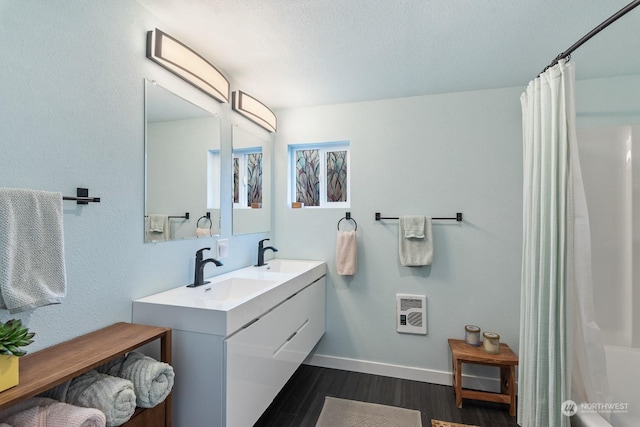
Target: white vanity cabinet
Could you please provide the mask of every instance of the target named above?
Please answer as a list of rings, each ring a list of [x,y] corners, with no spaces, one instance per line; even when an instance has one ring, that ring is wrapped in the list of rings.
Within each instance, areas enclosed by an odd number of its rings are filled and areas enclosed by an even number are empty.
[[[325,315],[325,277],[302,290],[247,327],[226,339],[224,344],[226,381],[226,426],[252,426],[266,409],[287,381],[307,356],[324,333]]]
[[[249,267],[208,279],[212,283],[195,289],[180,287],[133,301],[133,322],[172,328],[172,358],[175,375],[173,391],[173,425],[179,427],[250,427],[256,422],[301,363],[309,354],[325,332],[325,315],[326,265],[323,261],[271,260],[266,269]],[[254,292],[249,289],[257,284],[265,288]],[[234,289],[228,293],[219,292],[226,287]],[[154,348],[144,352],[153,354]]]

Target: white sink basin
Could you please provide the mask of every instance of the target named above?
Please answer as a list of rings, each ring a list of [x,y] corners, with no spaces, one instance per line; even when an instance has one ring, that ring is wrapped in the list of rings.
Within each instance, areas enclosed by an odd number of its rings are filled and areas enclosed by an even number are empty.
[[[231,334],[262,315],[326,274],[326,264],[322,261],[271,259],[266,266],[256,267],[251,266],[217,276],[205,279],[210,283],[194,288],[183,286],[135,300],[133,304],[133,322],[166,326],[176,329],[226,336]]]
[[[300,260],[278,259],[273,259],[265,263],[266,265],[253,268],[270,272],[283,273],[302,273],[312,268],[317,265],[317,261]]]
[[[213,280],[202,286],[195,288],[182,287],[175,291],[168,291],[157,295],[156,301],[159,303],[189,307],[208,307],[216,309],[221,309],[230,308],[238,302],[251,296],[263,292],[279,282],[272,280],[268,280],[237,277],[231,277],[221,280]]]

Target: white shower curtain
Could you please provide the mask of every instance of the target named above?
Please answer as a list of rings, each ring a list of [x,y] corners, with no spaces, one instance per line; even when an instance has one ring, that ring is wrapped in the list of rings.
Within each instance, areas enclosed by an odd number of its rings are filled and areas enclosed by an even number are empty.
[[[575,126],[574,75],[573,65],[562,60],[531,82],[521,97],[523,126],[523,247],[521,303],[518,423],[523,427],[552,427],[569,425],[569,417],[563,414],[563,403],[571,399],[572,361],[575,369],[573,382],[577,389],[587,390],[583,399],[599,398],[597,390],[607,383],[601,342],[598,347],[598,331],[591,317],[592,307],[590,237],[588,215],[580,171]]]

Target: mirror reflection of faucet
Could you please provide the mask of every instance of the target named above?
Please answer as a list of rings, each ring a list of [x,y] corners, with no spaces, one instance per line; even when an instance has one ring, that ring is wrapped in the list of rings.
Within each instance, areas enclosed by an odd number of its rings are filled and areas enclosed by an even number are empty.
[[[209,283],[208,281],[205,282],[203,278],[204,272],[204,267],[209,263],[213,263],[218,267],[223,265],[221,262],[213,258],[203,259],[203,252],[206,250],[210,250],[210,248],[202,248],[196,252],[195,261],[195,265],[194,282],[186,287],[197,287]]]
[[[266,238],[268,239],[263,239],[259,241],[258,245],[258,249],[257,264],[254,266],[258,267],[266,265],[264,261],[264,252],[268,250],[273,250],[271,251],[275,252],[279,251],[275,247],[271,246],[264,247],[264,243],[265,241],[269,241],[270,239]]]

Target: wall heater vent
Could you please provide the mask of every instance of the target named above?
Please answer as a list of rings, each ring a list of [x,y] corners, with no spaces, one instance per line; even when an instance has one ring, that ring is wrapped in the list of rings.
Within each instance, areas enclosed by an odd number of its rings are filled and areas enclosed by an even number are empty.
[[[420,334],[427,334],[426,298],[427,297],[423,295],[396,294],[396,309],[397,332],[401,333]]]

